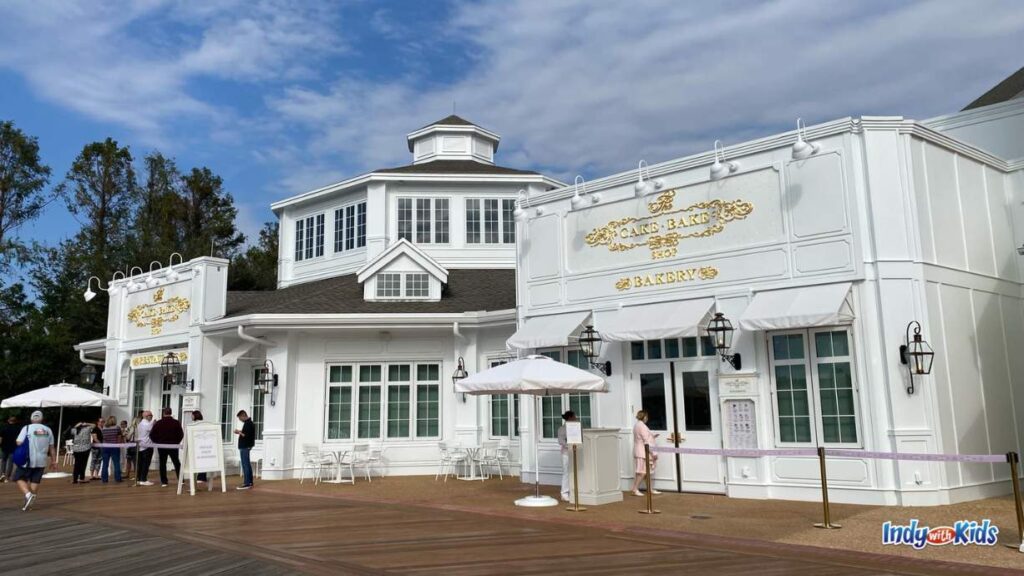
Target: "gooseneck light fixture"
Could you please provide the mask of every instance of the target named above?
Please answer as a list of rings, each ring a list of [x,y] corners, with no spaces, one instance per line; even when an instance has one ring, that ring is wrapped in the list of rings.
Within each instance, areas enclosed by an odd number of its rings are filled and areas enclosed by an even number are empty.
[[[518,192],[518,199],[513,214],[515,220],[521,222],[526,220],[527,216],[526,206],[528,201],[527,193],[525,189],[520,189]]]
[[[263,367],[259,369],[255,385],[255,389],[262,394],[270,396],[270,402],[271,406],[276,406],[276,392],[279,382],[278,374],[275,371],[274,363],[268,358],[264,363]]]
[[[468,376],[466,369],[465,371],[464,358],[460,356],[457,361],[457,365],[455,370],[452,375],[453,388],[460,381]],[[466,400],[464,392],[461,396],[461,400],[464,404]]]
[[[580,351],[592,368],[596,369],[605,375],[610,377],[612,370],[611,361],[599,362],[596,361],[600,356],[603,340],[599,332],[594,329],[592,325],[587,325],[578,338],[578,343]]]
[[[742,366],[741,357],[740,353],[729,354],[732,344],[732,340],[734,333],[734,329],[730,321],[720,312],[716,312],[714,316],[709,322],[706,328],[707,335],[711,338],[714,347],[720,355],[722,361],[727,362],[736,370],[740,370]]]
[[[660,190],[664,187],[664,182],[661,178],[655,179],[651,179],[649,168],[645,160],[640,160],[638,164],[638,182],[634,185],[635,190],[638,195],[646,195],[654,193]],[[647,168],[647,179],[644,178],[644,169]]]
[[[110,292],[108,288],[103,288],[101,279],[95,276],[89,278],[87,285],[87,290],[83,293],[84,301],[89,302],[96,297],[96,293],[91,288],[92,281],[96,279],[97,285],[97,289]]]
[[[808,143],[805,139],[806,128],[801,118],[797,118],[797,139],[792,148],[792,158],[795,160],[803,160],[819,152],[821,148],[819,143]]]
[[[734,161],[729,161],[725,160],[724,148],[719,140],[714,141],[714,162],[710,169],[710,180],[715,181],[720,180],[731,174],[736,172],[739,168],[739,163]]]
[[[934,357],[934,352],[930,346],[921,336],[921,327],[918,321],[912,321],[907,325],[905,344],[901,345],[899,350],[901,363],[907,366],[909,377],[908,394],[913,394],[915,390],[914,383],[914,376],[921,376],[930,374]],[[913,336],[910,335],[913,328]]]
[[[585,180],[582,176],[577,175],[574,182],[574,194],[570,201],[571,205],[573,209],[578,209],[585,206],[588,202],[591,204],[597,204],[600,200],[600,194],[588,194]],[[580,192],[582,187],[582,195]]]

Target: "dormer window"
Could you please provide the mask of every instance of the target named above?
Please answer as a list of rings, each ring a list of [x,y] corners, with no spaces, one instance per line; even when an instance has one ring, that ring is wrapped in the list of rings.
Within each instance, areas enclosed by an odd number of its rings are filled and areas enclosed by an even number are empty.
[[[376,280],[376,298],[381,299],[425,299],[430,297],[430,274],[411,272],[400,273],[394,272],[377,273]]]
[[[397,298],[401,297],[402,274],[398,273],[382,273],[377,276],[377,285],[376,292],[377,298]]]
[[[515,244],[515,222],[513,213],[515,209],[515,199],[486,198],[480,199],[471,198],[466,200],[466,240],[468,244]]]
[[[397,220],[398,238],[421,244],[433,243],[438,244],[449,244],[449,198],[398,198]]]
[[[448,271],[427,255],[418,247],[405,239],[399,239],[357,272],[357,280],[364,285],[364,297],[367,301],[408,300],[431,301],[435,302],[441,300],[443,288],[448,278]]]
[[[325,214],[319,214],[296,220],[295,237],[295,261],[297,262],[323,256],[324,250]]]

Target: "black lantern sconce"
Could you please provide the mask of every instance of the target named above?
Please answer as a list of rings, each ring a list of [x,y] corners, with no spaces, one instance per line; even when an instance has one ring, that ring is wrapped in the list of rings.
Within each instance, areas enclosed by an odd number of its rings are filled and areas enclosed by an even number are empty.
[[[176,385],[185,390],[184,380],[185,372],[186,367],[181,364],[175,352],[168,352],[161,362],[161,372],[164,383],[168,384],[172,386]],[[190,379],[187,388],[189,392],[194,391],[194,379]]]
[[[91,389],[95,382],[97,374],[96,368],[92,365],[86,364],[82,369],[80,373],[80,381],[83,387]]]
[[[930,374],[934,357],[934,352],[928,343],[921,337],[921,327],[918,321],[912,321],[907,325],[905,344],[900,346],[900,359],[902,364],[907,365],[910,380],[907,389],[908,394],[913,394],[915,390],[914,383],[914,376],[921,376]],[[911,340],[911,330],[913,326],[913,336]]]
[[[612,369],[610,361],[600,362],[594,361],[600,357],[601,348],[603,344],[603,340],[599,332],[595,331],[592,325],[587,325],[578,338],[579,349],[591,367],[599,371],[607,376],[611,375]]]
[[[732,344],[733,335],[735,331],[730,321],[721,312],[717,312],[709,322],[706,328],[707,335],[711,338],[714,347],[720,355],[722,361],[727,362],[736,370],[740,370],[742,366],[741,356],[739,353],[729,354]]]
[[[276,392],[279,382],[278,375],[275,371],[273,362],[267,358],[263,367],[259,369],[258,376],[254,385],[254,389],[264,395],[270,395],[270,406],[276,406]]]
[[[469,376],[465,369],[463,357],[459,356],[456,368],[452,375],[453,389],[459,381]],[[463,392],[461,395],[461,400],[464,404],[466,401],[466,396]]]

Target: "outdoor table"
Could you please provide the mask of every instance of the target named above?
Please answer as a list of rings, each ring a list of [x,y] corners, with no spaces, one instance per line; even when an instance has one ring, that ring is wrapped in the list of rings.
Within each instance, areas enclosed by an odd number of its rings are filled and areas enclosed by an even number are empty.
[[[470,467],[470,474],[467,476],[456,476],[460,480],[465,480],[469,481],[480,480],[486,480],[487,477],[477,475],[477,458],[482,446],[459,446],[458,448],[466,453],[468,462]]]
[[[349,483],[354,485],[355,481],[354,473],[350,479],[344,479],[342,473],[344,458],[351,451],[348,449],[342,449],[340,448],[329,451],[335,457],[336,473],[336,478],[332,480],[326,480],[323,482],[327,483],[338,484]]]

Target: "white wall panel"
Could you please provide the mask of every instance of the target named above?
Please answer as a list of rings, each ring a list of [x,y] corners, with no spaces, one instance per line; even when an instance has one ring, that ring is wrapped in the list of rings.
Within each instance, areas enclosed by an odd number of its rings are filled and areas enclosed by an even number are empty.
[[[1013,404],[1010,389],[1010,380],[1005,348],[1002,344],[1005,338],[1002,320],[1002,313],[999,296],[987,292],[973,291],[974,316],[977,328],[977,346],[981,371],[983,393],[990,453],[1003,453],[1016,449],[1016,440]]]
[[[560,269],[561,255],[559,236],[559,216],[552,214],[529,220],[527,228],[527,236],[520,241],[525,253],[528,276],[531,280],[551,277],[557,275]]]
[[[935,420],[939,423],[937,430],[940,441],[940,448],[943,453],[956,453],[958,449],[957,429],[954,414],[949,365],[950,359],[948,352],[945,323],[943,313],[943,302],[941,296],[941,285],[934,282],[926,282],[926,296],[928,304],[928,342],[932,345],[935,356],[932,373],[927,379],[923,379],[923,385],[933,385],[937,412]],[[960,471],[957,463],[942,463],[947,484],[953,486],[960,485]]]
[[[967,259],[968,269],[973,272],[989,275],[995,275],[995,265],[993,253],[991,226],[989,221],[988,200],[981,164],[958,155],[957,160],[957,183],[966,242]]]
[[[1003,279],[1017,282],[1018,276],[1018,262],[1019,256],[1016,251],[1016,245],[1013,235],[1012,211],[1013,207],[1007,192],[1006,182],[1007,178],[1004,174],[986,166],[984,170],[985,183],[987,192],[991,227],[991,237],[996,263],[996,274]]]
[[[961,210],[957,193],[955,162],[955,156],[950,152],[929,144],[924,145],[927,168],[928,196],[930,200],[931,218],[934,230],[936,262],[942,265],[958,269],[965,269],[967,264],[965,249]]]
[[[831,152],[812,157],[806,160],[787,163],[786,170],[788,180],[786,190],[786,199],[792,222],[792,235],[798,238],[805,238],[823,234],[847,231],[849,224],[845,184],[842,166],[842,156],[837,152]]]
[[[1024,447],[1024,386],[1024,302],[1018,298],[1002,296],[1000,300],[1001,308],[1001,318],[1004,332],[1006,336],[1005,341],[1001,343],[1007,358],[1014,412],[1013,424],[1016,436],[1017,444],[1014,449],[1020,453]]]
[[[935,242],[931,213],[931,201],[929,193],[929,184],[926,166],[926,161],[924,148],[926,144],[920,139],[911,139],[912,173],[916,203],[918,226],[919,242],[922,261],[934,263],[936,261]]]

